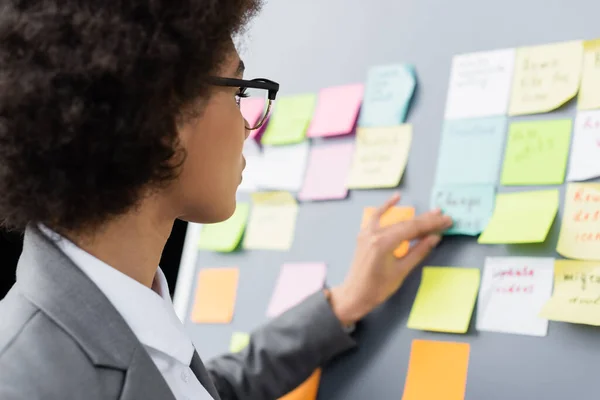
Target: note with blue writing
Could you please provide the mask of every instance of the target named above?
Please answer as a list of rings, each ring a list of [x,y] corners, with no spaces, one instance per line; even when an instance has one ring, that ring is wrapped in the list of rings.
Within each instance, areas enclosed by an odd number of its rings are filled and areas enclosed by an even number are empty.
[[[443,212],[451,217],[453,221],[453,226],[443,234],[450,235],[478,235],[486,226],[492,214],[494,208],[495,192],[495,185],[468,185],[466,186],[449,186],[437,187],[433,189],[431,197],[431,208],[440,208]]]
[[[439,186],[443,185],[496,184],[498,180],[501,159],[504,145],[506,126],[506,117],[493,117],[491,118],[446,121],[444,125],[440,144],[435,183]]]

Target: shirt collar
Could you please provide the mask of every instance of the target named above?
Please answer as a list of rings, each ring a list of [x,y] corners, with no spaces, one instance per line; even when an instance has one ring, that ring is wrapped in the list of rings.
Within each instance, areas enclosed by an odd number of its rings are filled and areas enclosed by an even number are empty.
[[[166,354],[186,365],[190,364],[194,351],[193,345],[186,333],[182,323],[176,315],[169,293],[167,281],[162,270],[158,267],[151,289],[145,286],[78,247],[72,242],[46,227],[41,225],[40,229],[51,239],[55,241],[56,245],[95,283],[121,315],[141,343],[156,350]]]

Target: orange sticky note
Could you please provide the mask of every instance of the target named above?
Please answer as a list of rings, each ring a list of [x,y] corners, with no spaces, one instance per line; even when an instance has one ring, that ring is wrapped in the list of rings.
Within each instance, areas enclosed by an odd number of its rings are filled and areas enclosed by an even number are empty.
[[[192,321],[195,323],[206,323],[223,324],[230,323],[233,317],[237,289],[239,277],[239,268],[211,268],[201,270],[198,276],[194,306],[192,312]]]
[[[320,381],[321,373],[321,369],[319,368],[305,381],[299,386],[295,389],[287,394],[279,398],[278,400],[316,400],[318,392]]]
[[[409,220],[413,218],[415,214],[415,207],[393,207],[386,212],[380,219],[380,225],[383,227],[391,225],[403,221]],[[410,244],[408,241],[404,241],[395,249],[394,254],[397,258],[401,258],[408,252]],[[372,215],[378,209],[375,207],[366,207],[364,210],[362,222],[361,226],[364,227],[370,220]]]
[[[410,358],[402,400],[464,400],[466,388],[467,373],[470,349],[470,345],[466,343],[443,342],[424,340],[413,340]]]

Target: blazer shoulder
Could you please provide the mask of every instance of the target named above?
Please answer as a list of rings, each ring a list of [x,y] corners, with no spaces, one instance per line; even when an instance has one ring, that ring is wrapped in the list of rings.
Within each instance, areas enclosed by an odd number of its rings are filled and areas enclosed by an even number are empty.
[[[0,366],[0,399],[59,399],[63,400],[88,399],[93,400],[118,398],[122,382],[122,371],[106,371],[96,368],[86,354],[63,328],[59,326],[20,294],[14,287],[4,300],[0,301]],[[114,393],[114,396],[107,396],[107,393]],[[107,386],[107,378],[111,384]]]

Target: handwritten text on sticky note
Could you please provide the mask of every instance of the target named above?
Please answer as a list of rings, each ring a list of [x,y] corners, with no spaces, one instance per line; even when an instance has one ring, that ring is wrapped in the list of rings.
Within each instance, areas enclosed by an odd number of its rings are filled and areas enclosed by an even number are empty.
[[[412,219],[415,215],[415,207],[392,207],[381,217],[379,222],[380,226],[384,227]],[[373,214],[375,213],[376,209],[375,207],[366,207],[364,210],[361,226],[364,227],[372,221]],[[408,252],[410,244],[408,241],[404,241],[395,249],[394,254],[397,258],[401,258]]]
[[[237,289],[239,277],[239,270],[236,268],[210,268],[200,270],[198,276],[195,300],[192,312],[192,321],[195,323],[206,323],[221,324],[230,323],[233,317]]]
[[[552,292],[554,264],[554,258],[514,257],[488,257],[485,262],[484,272],[479,295],[477,317],[477,330],[539,336],[547,336],[548,321],[538,315],[550,297]]]
[[[358,128],[355,151],[347,184],[348,189],[387,188],[396,187],[400,181],[407,163],[412,139],[412,125],[400,125],[395,127],[377,128]]]
[[[600,109],[593,111],[585,111],[579,112],[576,118],[570,157],[569,166],[567,177],[567,181],[581,181],[600,176]]]
[[[302,94],[304,95],[285,96],[278,99],[271,116],[267,127],[261,139],[261,143],[265,145],[282,145],[299,143],[305,140],[307,129],[313,114],[316,101],[316,94]]]
[[[299,199],[305,201],[312,201],[338,199],[346,198],[348,191],[346,184],[354,152],[354,143],[338,143],[318,146],[312,148],[309,157],[308,166],[302,188],[298,196]]]
[[[542,317],[555,321],[559,321],[589,325],[600,326],[600,264],[592,262],[565,260],[556,260],[555,265],[554,290],[552,297],[545,305],[541,313]]]
[[[600,92],[598,89],[600,86],[600,39],[584,42],[584,53],[581,83],[578,101],[578,108],[581,110],[600,109]]]
[[[453,58],[445,115],[445,119],[458,119],[505,115],[507,111],[512,80],[515,56],[515,49],[498,50],[458,55]]]
[[[362,101],[364,89],[364,84],[353,84],[322,89],[319,94],[317,105],[308,133],[308,137],[332,136],[348,134],[353,130]]]
[[[553,120],[518,122],[510,125],[508,141],[505,154],[501,181],[503,185],[545,185],[562,184],[564,180],[572,128],[572,120]]]
[[[453,226],[444,234],[453,235],[477,235],[485,228],[492,214],[494,208],[495,192],[495,185],[473,185],[471,186],[449,186],[434,188],[432,192],[431,201],[431,208],[440,208],[443,212],[451,217],[453,221]]]
[[[565,202],[562,223],[557,246],[557,252],[565,257],[577,259],[590,260],[600,260],[600,184],[596,183],[572,183],[567,186],[565,197]]]
[[[511,99],[509,109],[509,115],[518,115],[542,113],[551,111],[558,108],[574,97],[579,90],[583,55],[583,45],[581,41],[574,41],[530,47],[517,48],[517,54]]]
[[[478,239],[478,243],[495,244],[524,243],[537,243],[544,242],[557,213],[559,204],[559,195],[558,190],[546,190],[544,191],[535,191],[508,193],[501,193],[496,196],[494,212],[487,226]]]

